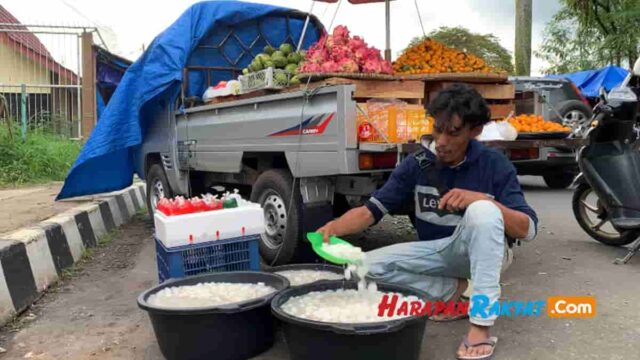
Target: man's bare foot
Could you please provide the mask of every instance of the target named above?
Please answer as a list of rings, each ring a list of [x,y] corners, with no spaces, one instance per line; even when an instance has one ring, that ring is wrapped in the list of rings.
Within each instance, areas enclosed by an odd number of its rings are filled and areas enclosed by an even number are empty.
[[[471,324],[467,336],[468,343],[472,344],[484,341],[489,340],[490,336],[490,327],[479,326],[477,325]],[[490,354],[493,348],[489,345],[484,345],[472,346],[467,348],[462,342],[458,348],[457,355],[459,357],[480,356]]]
[[[451,301],[455,302],[459,301],[462,295],[466,290],[468,286],[468,279],[458,279],[457,288],[451,298],[446,301],[447,302]],[[445,314],[438,314],[431,317],[430,316],[430,320],[438,322],[439,321],[441,322],[449,320],[453,317],[453,315]]]

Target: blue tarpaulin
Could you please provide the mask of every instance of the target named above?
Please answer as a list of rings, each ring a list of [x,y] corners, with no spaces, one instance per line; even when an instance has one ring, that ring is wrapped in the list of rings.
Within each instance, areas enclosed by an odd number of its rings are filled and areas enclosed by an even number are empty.
[[[93,47],[96,65],[96,113],[98,121],[101,119],[102,113],[122,79],[127,69],[131,65],[131,61],[120,57],[107,51],[97,46]]]
[[[585,97],[597,97],[599,94],[599,90],[602,86],[608,91],[621,83],[629,72],[621,67],[613,66],[608,66],[594,70],[589,70],[566,74],[550,75],[547,77],[554,78],[566,78],[572,81],[579,89]]]
[[[187,66],[215,66],[232,70],[214,72],[212,81],[229,80],[235,73],[230,65],[234,63],[239,70],[247,66],[264,45],[290,42],[297,45],[304,23],[304,15],[294,10],[280,7],[236,1],[207,1],[193,5],[153,41],[145,53],[128,69],[102,113],[101,117],[71,169],[57,199],[117,190],[131,185],[135,170],[134,161],[134,151],[143,141],[145,125],[141,119],[153,118],[144,111],[151,111],[145,105],[160,98],[172,104],[180,93],[183,80],[183,69]],[[206,88],[206,75],[194,76],[189,74],[187,96],[201,96]],[[311,20],[302,48],[307,48],[318,39],[323,30],[321,24]],[[214,43],[227,39],[224,48],[217,49],[211,46],[197,47],[204,42]],[[261,23],[256,34],[256,26],[245,26],[260,19]],[[252,52],[246,52],[246,46],[241,44],[251,44]],[[229,36],[232,29],[237,39]]]

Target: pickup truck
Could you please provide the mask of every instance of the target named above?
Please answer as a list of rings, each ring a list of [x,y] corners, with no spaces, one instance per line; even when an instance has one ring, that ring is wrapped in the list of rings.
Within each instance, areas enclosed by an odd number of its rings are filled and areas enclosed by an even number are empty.
[[[571,81],[564,79],[555,79],[535,77],[509,77],[509,81],[514,84],[515,92],[516,113],[521,113],[542,115],[546,119],[562,123],[575,129],[575,124],[580,124],[591,118],[591,109],[589,103]],[[568,187],[573,181],[578,172],[575,152],[573,146],[566,146],[572,141],[556,141],[554,146],[549,146],[513,149],[508,151],[508,155],[515,166],[519,175],[531,175],[542,176],[545,182],[550,188],[559,189]]]
[[[266,263],[276,265],[304,259],[309,246],[301,246],[304,234],[317,228],[348,209],[362,204],[372,192],[385,182],[390,173],[406,154],[418,150],[420,144],[359,143],[356,124],[357,112],[356,84],[322,85],[313,89],[267,94],[213,104],[195,106],[171,113],[170,107],[158,109],[157,120],[152,122],[136,159],[144,170],[148,191],[148,208],[153,212],[158,199],[164,196],[213,192],[221,186],[228,190],[238,189],[245,196],[263,205],[266,227],[260,246],[260,253]],[[513,154],[522,149],[540,149],[548,145],[543,141],[512,141],[493,144]],[[403,213],[410,215],[409,206]]]
[[[261,204],[265,212],[266,230],[259,248],[263,259],[270,264],[288,263],[300,254],[299,243],[304,233],[315,229],[349,207],[358,205],[383,182],[398,161],[399,152],[388,152],[386,148],[366,150],[359,149],[356,125],[356,103],[352,98],[354,85],[338,85],[320,88],[310,92],[301,91],[268,95],[213,105],[195,106],[179,112],[159,111],[163,121],[154,121],[148,131],[137,158],[142,161],[148,188],[148,207],[152,212],[159,198],[181,194],[196,194],[213,191],[212,186],[221,185],[229,189],[238,188],[242,194]]]

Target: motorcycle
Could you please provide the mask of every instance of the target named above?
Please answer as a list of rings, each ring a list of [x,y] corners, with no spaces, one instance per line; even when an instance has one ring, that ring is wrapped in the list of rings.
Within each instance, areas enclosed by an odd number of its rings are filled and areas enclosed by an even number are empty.
[[[615,260],[615,264],[626,264],[640,249],[640,152],[637,147],[640,142],[640,58],[632,70],[620,86],[613,89],[607,94],[603,89],[600,93],[600,100],[594,108],[590,124],[584,134],[586,144],[578,151],[577,158],[580,173],[574,181],[575,189],[572,202],[574,215],[582,229],[594,239],[606,245],[621,246],[630,244],[635,241],[624,258]]]

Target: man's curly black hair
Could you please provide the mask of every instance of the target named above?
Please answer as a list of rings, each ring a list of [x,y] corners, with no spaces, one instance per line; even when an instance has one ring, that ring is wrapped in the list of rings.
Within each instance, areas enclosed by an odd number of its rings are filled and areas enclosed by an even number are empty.
[[[462,121],[463,126],[468,126],[472,129],[478,126],[483,126],[491,120],[490,110],[487,104],[478,91],[466,84],[456,83],[438,92],[436,96],[428,106],[429,113],[435,118],[437,127],[448,128],[451,126],[451,121],[454,115],[457,115]]]

